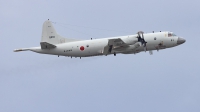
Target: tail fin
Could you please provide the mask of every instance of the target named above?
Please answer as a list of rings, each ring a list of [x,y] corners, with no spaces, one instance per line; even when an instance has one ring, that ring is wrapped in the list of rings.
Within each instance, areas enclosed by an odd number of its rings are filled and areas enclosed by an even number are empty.
[[[57,34],[56,31],[53,26],[51,22],[51,21],[48,20],[44,22],[43,27],[41,41],[41,43],[46,42],[51,44],[55,44],[53,45],[58,44],[64,43],[68,42],[77,41],[79,40],[72,39],[64,38]]]

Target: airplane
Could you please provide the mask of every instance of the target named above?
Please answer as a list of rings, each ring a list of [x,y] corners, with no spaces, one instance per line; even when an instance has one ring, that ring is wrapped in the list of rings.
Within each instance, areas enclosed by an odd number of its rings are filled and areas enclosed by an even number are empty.
[[[81,57],[102,56],[113,55],[115,56],[120,53],[123,54],[136,54],[136,53],[149,51],[150,55],[154,53],[151,51],[155,50],[159,51],[160,50],[177,46],[184,43],[186,40],[178,36],[177,36],[172,32],[167,31],[161,32],[162,31],[159,32],[145,33],[142,31],[140,31],[133,35],[122,36],[106,38],[98,39],[81,40],[68,38],[65,38],[56,33],[56,31],[53,26],[51,21],[48,18],[43,24],[42,36],[41,37],[40,47],[23,48],[19,49],[15,49],[14,52],[25,51],[32,51],[37,53],[55,55],[59,56],[76,57]]]

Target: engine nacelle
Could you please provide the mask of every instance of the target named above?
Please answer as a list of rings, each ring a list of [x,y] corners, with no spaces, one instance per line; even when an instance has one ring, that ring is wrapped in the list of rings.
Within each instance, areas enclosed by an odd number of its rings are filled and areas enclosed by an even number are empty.
[[[128,45],[132,45],[136,43],[137,41],[138,43],[138,39],[136,37],[138,36],[134,35],[136,36],[127,36],[127,37],[122,39],[122,41],[123,41]]]

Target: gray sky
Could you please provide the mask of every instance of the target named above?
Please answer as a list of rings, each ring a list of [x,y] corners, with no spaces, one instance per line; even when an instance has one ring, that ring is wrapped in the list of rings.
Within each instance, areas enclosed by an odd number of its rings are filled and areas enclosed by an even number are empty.
[[[125,0],[121,1],[111,0],[76,0],[36,1],[30,0],[26,1],[22,0],[11,0],[7,1],[0,0],[0,35],[0,49],[1,53],[0,72],[0,111],[3,112],[90,112],[170,112],[200,112],[200,74],[199,70],[200,62],[199,58],[200,56],[199,48],[200,10],[199,6],[200,2],[197,0],[138,0]],[[141,29],[145,32],[160,31],[172,31],[177,35],[188,40],[182,45],[169,49],[158,51],[154,51],[154,55],[149,55],[149,53],[141,53],[134,55],[127,55],[107,56],[77,59],[73,59],[48,55],[43,55],[31,52],[26,52],[14,53],[13,49],[18,48],[39,46],[41,35],[43,22],[48,19],[57,22],[54,26],[59,34],[65,37],[84,39],[97,38],[134,34]],[[98,28],[116,30],[114,31],[98,30],[66,25],[63,27],[60,23]]]

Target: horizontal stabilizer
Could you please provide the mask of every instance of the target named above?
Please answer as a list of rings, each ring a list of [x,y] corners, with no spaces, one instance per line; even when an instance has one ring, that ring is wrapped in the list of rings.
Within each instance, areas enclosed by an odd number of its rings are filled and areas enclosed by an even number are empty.
[[[26,51],[30,49],[15,49],[14,52]]]
[[[40,42],[41,48],[42,49],[51,49],[57,47],[55,45],[45,42]]]

